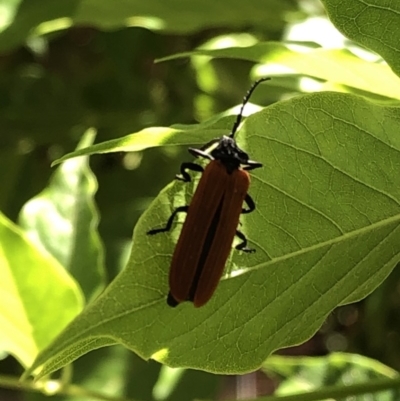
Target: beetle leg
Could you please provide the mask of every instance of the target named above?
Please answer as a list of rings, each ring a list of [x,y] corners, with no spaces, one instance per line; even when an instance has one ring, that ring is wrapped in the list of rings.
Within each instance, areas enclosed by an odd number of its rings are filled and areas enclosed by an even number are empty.
[[[247,253],[254,253],[255,251],[254,249],[248,248],[247,247],[247,239],[243,233],[238,230],[236,232],[236,236],[237,236],[243,241],[237,245],[236,245],[235,249],[240,250]]]
[[[191,178],[187,171],[188,170],[190,170],[198,172],[203,172],[204,168],[201,166],[197,164],[190,162],[185,162],[181,164],[180,173],[182,175],[176,175],[176,179],[186,182],[190,182]]]
[[[248,160],[244,166],[243,165],[242,169],[247,171],[262,167],[263,166],[262,163],[251,160]]]
[[[246,194],[246,196],[244,202],[247,204],[248,208],[249,209],[242,208],[241,214],[245,214],[249,213],[255,210],[255,203],[249,194]]]
[[[172,227],[173,221],[177,214],[182,212],[187,213],[189,208],[189,206],[181,206],[174,210],[174,211],[169,218],[165,227],[156,229],[149,230],[146,235],[154,235],[162,232],[166,232],[170,231],[171,227]]]
[[[199,149],[195,148],[189,148],[189,153],[196,157],[200,158],[204,158],[210,160],[214,160],[214,159],[210,154],[203,150],[203,148]]]

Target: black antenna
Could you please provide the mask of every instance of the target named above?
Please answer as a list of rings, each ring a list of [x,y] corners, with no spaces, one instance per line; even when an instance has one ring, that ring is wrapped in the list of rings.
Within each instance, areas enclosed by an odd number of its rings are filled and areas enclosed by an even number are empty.
[[[233,138],[241,122],[243,116],[242,115],[245,106],[249,100],[252,94],[255,89],[260,83],[272,79],[269,77],[263,77],[254,82],[253,84],[244,97],[240,111],[232,128],[232,132],[228,137]]]

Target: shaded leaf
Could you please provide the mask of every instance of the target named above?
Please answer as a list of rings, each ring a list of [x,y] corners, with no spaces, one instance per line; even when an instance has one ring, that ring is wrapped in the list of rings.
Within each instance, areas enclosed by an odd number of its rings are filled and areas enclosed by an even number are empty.
[[[398,372],[383,364],[375,360],[360,355],[343,353],[335,353],[328,356],[320,357],[298,357],[272,356],[265,361],[262,368],[267,374],[272,375],[276,374],[284,378],[275,393],[276,396],[280,396],[292,394],[297,394],[305,392],[310,396],[316,391],[325,389],[326,393],[329,393],[327,386],[331,387],[335,386],[345,392],[347,387],[358,384],[365,385],[365,394],[354,397],[354,400],[365,400],[365,396],[371,397],[368,386],[377,379],[390,378],[399,378]],[[377,400],[397,400],[399,395],[399,390],[385,391],[375,395]],[[347,398],[332,395],[330,398],[341,399]],[[390,388],[389,381],[386,388]]]
[[[291,1],[271,0],[263,4],[262,9],[258,0],[250,0],[245,3],[239,0],[232,0],[227,8],[226,3],[220,3],[209,0],[192,0],[189,5],[185,0],[170,0],[166,3],[152,0],[144,2],[139,0],[124,0],[119,2],[118,7],[106,0],[57,0],[57,7],[52,0],[40,0],[40,8],[37,2],[23,0],[20,5],[16,14],[14,5],[10,1],[5,4],[9,18],[0,35],[0,51],[8,50],[23,43],[30,34],[42,34],[68,28],[74,25],[83,25],[96,27],[100,29],[107,30],[130,26],[140,26],[149,29],[181,33],[190,32],[217,26],[234,27],[253,25],[258,25],[262,26],[267,23],[271,26],[281,26],[284,15],[287,11],[295,9]]]
[[[28,202],[23,208],[20,216],[21,224],[31,239],[51,253],[72,275],[79,283],[88,301],[93,298],[103,289],[105,283],[104,260],[104,253],[97,230],[98,215],[94,202],[94,196],[97,189],[97,183],[94,176],[89,167],[87,158],[83,157],[65,162],[53,176],[47,188],[40,194]],[[94,141],[95,133],[89,130],[83,138],[79,147],[89,146]]]

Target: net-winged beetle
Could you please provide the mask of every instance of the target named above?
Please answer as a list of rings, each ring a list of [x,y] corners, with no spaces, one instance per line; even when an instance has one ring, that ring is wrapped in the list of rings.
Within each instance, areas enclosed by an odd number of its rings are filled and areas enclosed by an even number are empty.
[[[250,178],[247,171],[257,168],[262,167],[261,163],[250,160],[248,154],[238,147],[234,136],[241,122],[244,108],[258,84],[271,79],[267,77],[256,80],[245,96],[230,135],[212,140],[199,149],[189,147],[189,151],[193,156],[210,160],[206,168],[191,162],[182,163],[180,171],[182,175],[176,177],[186,183],[192,180],[187,170],[203,173],[189,206],[181,206],[174,210],[165,227],[151,230],[146,234],[152,235],[170,230],[176,215],[182,212],[187,213],[172,259],[169,276],[169,285],[170,289],[167,300],[168,305],[174,307],[185,301],[192,301],[195,307],[199,307],[207,303],[214,293],[222,275],[231,249],[235,235],[242,241],[234,248],[246,252],[255,252],[247,246],[247,240],[244,234],[238,230],[240,214],[249,213],[255,209],[255,204],[248,193]],[[247,208],[243,208],[243,203],[247,204]]]

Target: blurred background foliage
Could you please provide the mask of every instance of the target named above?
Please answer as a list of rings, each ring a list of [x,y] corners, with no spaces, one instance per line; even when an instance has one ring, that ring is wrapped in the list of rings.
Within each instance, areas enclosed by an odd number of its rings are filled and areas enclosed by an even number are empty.
[[[202,121],[239,103],[252,80],[253,62],[228,59],[211,60],[199,57],[156,63],[156,59],[193,49],[221,36],[238,45],[270,40],[318,41],[323,47],[344,48],[349,44],[327,20],[323,6],[318,0],[255,0],[226,2],[169,0],[164,2],[127,0],[116,2],[81,0],[3,0],[0,5],[0,210],[15,222],[23,205],[45,188],[52,173],[50,162],[75,148],[83,132],[92,125],[98,129],[97,142],[113,139],[147,127]],[[182,160],[187,159],[186,149],[170,147],[151,149],[138,153],[110,154],[92,157],[91,165],[99,184],[96,200],[100,215],[99,231],[106,250],[107,280],[111,281],[126,262],[132,230],[138,218],[164,185],[172,180]],[[73,364],[74,382],[96,390],[101,382],[102,391],[143,400],[208,398],[231,398],[242,393],[243,379],[225,378],[200,372],[163,370],[156,362],[145,362],[121,347],[111,347],[90,353]],[[321,330],[307,343],[280,353],[294,355],[323,355],[332,351],[350,351],[373,357],[399,370],[399,273],[395,271],[366,301],[340,308],[327,321]],[[266,105],[299,92],[297,77],[291,76],[260,89],[254,96],[253,102]],[[0,400],[41,400],[47,398],[42,395],[0,389]],[[21,367],[10,357],[4,354],[0,364],[0,374],[21,374]],[[259,380],[260,373],[249,375],[248,380],[258,386],[258,393],[269,393],[274,387],[273,381]],[[74,401],[88,398],[76,396]]]

